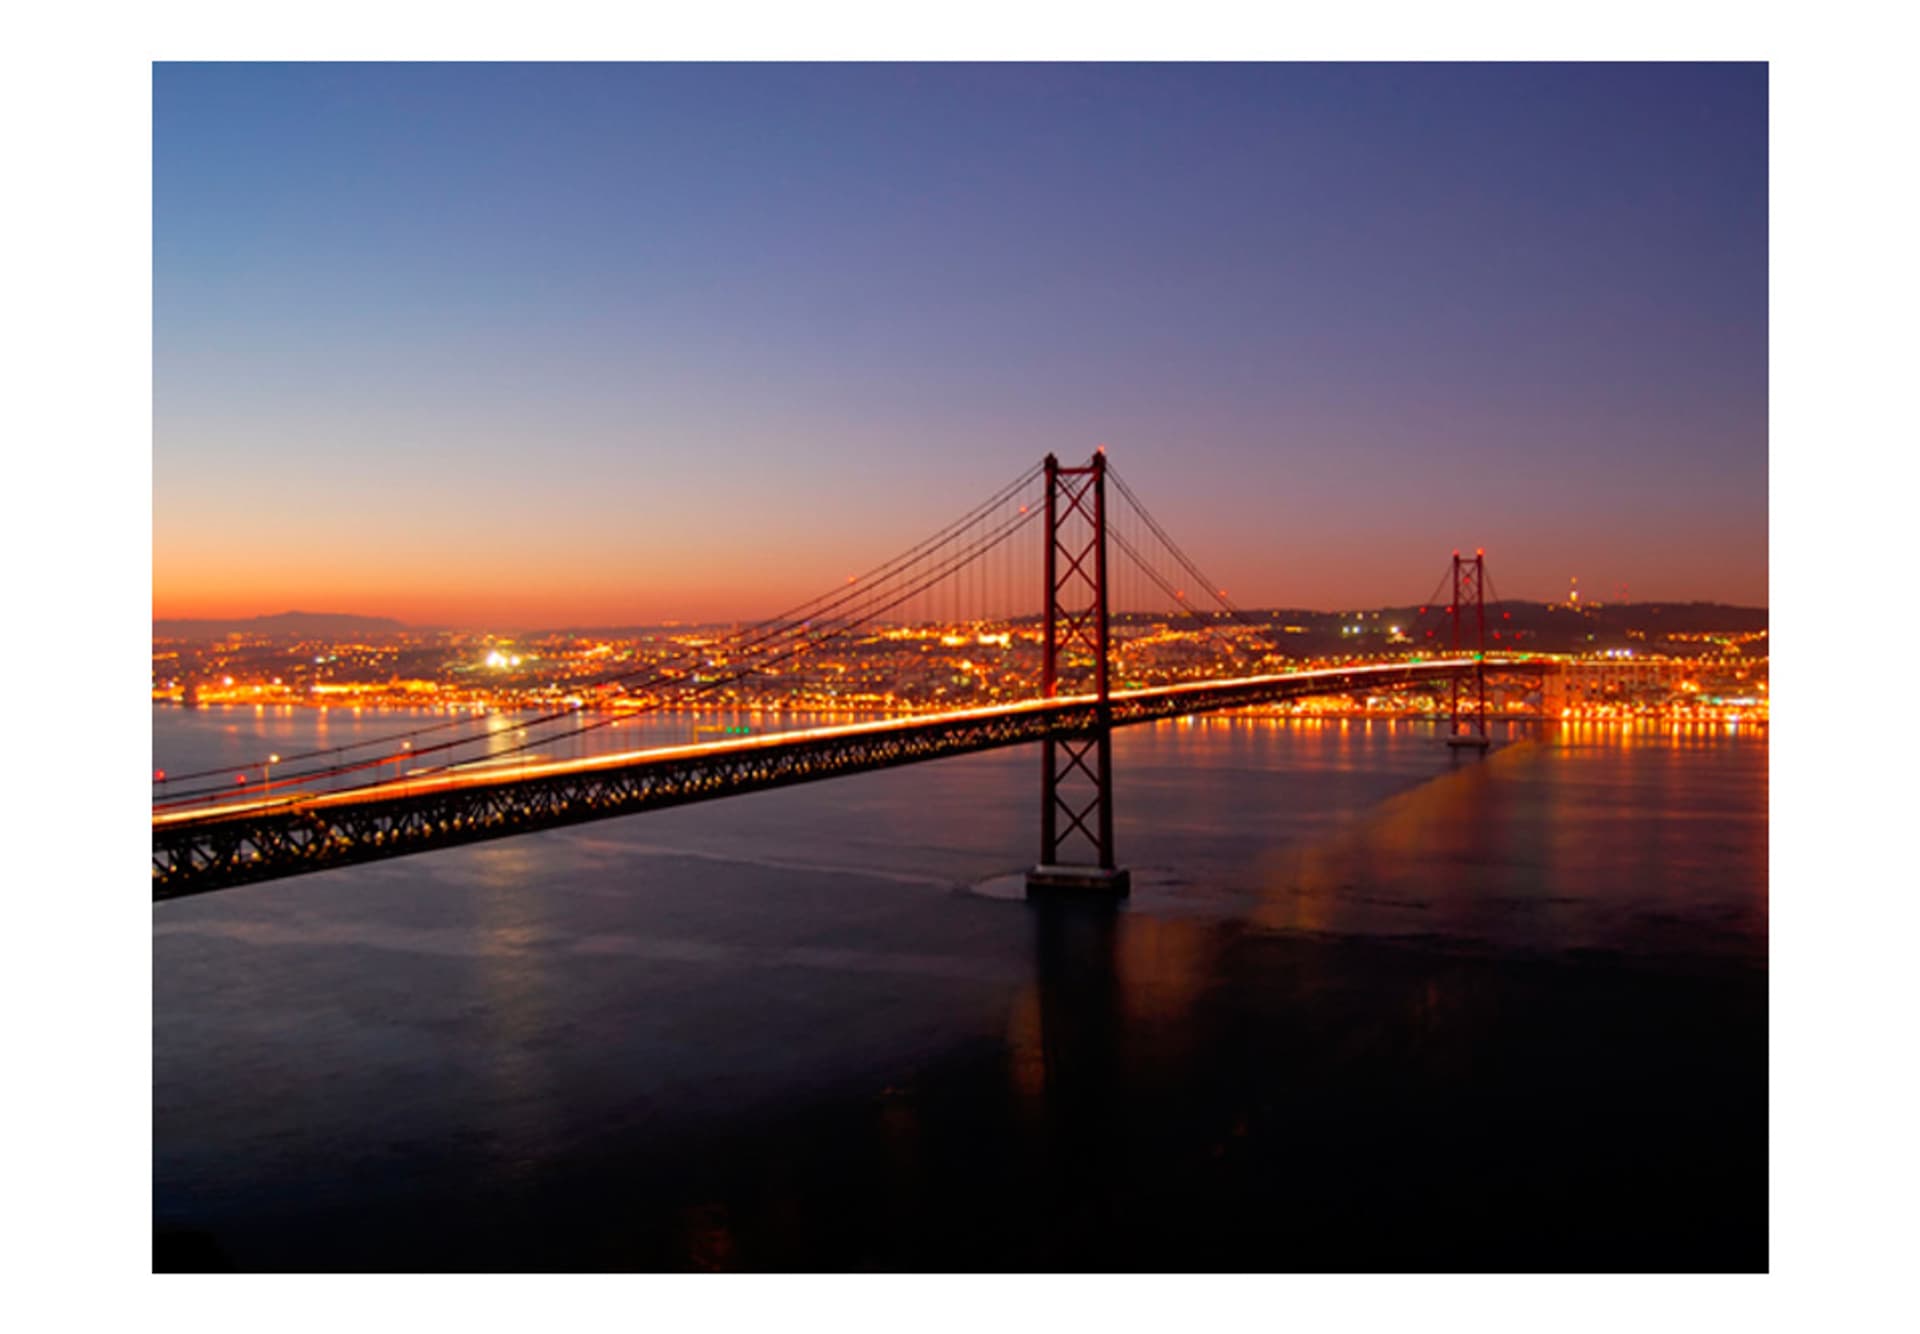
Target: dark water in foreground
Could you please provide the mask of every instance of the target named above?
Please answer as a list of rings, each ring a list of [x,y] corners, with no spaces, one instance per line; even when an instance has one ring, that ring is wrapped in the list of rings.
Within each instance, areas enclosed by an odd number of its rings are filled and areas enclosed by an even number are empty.
[[[232,891],[154,908],[156,1264],[279,1269],[1758,1269],[1766,1266],[1766,746],[1764,734],[1567,732],[1458,761],[1420,724],[1281,724],[1217,719],[1118,733],[1118,842],[1137,889],[1118,912],[1026,905],[1007,878],[1034,857],[1039,758],[1029,749],[973,756]],[[156,716],[156,763],[197,722]]]

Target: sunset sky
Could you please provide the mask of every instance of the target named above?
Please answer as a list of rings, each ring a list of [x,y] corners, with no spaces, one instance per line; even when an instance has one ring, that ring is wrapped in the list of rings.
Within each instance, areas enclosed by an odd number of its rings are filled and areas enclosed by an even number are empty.
[[[1556,598],[1576,574],[1588,595],[1767,603],[1768,89],[1764,66],[884,66],[161,65],[154,73],[154,615],[247,616],[301,607],[483,628],[762,616],[907,547],[1051,450],[1077,460],[1101,443],[1175,536],[1246,605],[1344,607],[1420,600],[1452,548],[1484,546],[1506,596]]]

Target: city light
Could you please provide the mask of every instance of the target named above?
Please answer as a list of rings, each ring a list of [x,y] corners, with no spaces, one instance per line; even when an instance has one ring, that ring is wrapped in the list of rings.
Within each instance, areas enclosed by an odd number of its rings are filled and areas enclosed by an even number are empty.
[[[555,633],[517,644],[490,635],[437,631],[378,640],[155,646],[152,694],[156,704],[266,709],[336,706],[442,714],[627,715],[756,711],[794,718],[913,718],[1016,706],[1037,696],[1043,627],[1037,617],[884,623],[830,643],[809,644],[807,654],[772,657],[742,646],[736,632],[719,627],[663,628],[620,636]],[[1767,722],[1766,638],[1757,631],[1639,630],[1632,644],[1597,642],[1578,652],[1540,653],[1538,624],[1504,621],[1526,645],[1509,653],[1504,633],[1486,631],[1490,658],[1555,663],[1553,677],[1528,683],[1495,677],[1489,707],[1502,718]],[[1110,644],[1115,688],[1133,690],[1325,671],[1343,664],[1424,665],[1449,657],[1435,631],[1369,610],[1199,623],[1170,608],[1158,614],[1114,613]],[[1423,718],[1447,712],[1444,691],[1409,689],[1258,706],[1265,717]],[[1059,662],[1063,694],[1092,686],[1092,664],[1084,645],[1067,644]],[[251,769],[253,783],[268,777],[277,793],[288,784],[271,756]],[[744,730],[716,732],[723,738],[747,738]]]

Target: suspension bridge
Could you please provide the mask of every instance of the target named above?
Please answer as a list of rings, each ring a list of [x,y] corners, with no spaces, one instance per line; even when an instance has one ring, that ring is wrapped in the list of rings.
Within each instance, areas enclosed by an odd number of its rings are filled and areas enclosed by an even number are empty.
[[[879,566],[777,616],[640,666],[615,668],[573,687],[575,702],[525,721],[506,742],[480,718],[446,719],[394,736],[262,760],[258,783],[228,767],[155,778],[152,885],[155,901],[677,805],[1027,743],[1040,746],[1039,856],[1027,880],[1031,889],[1127,890],[1113,841],[1111,732],[1120,726],[1326,695],[1423,690],[1445,696],[1447,743],[1482,750],[1488,745],[1488,675],[1504,669],[1545,676],[1555,663],[1491,651],[1485,555],[1457,553],[1425,606],[1407,659],[1297,670],[1250,629],[1254,622],[1188,556],[1099,451],[1077,467],[1049,457],[933,535]],[[941,684],[889,718],[692,744],[550,758],[539,752],[642,713],[711,703],[748,683],[804,674],[831,657],[827,650],[882,640],[917,625],[1002,626],[998,643],[1033,648],[1025,677],[1012,667],[992,683],[990,702],[958,704]],[[1148,662],[1148,636],[1115,634],[1115,621],[1181,626],[1206,652],[1198,666]]]

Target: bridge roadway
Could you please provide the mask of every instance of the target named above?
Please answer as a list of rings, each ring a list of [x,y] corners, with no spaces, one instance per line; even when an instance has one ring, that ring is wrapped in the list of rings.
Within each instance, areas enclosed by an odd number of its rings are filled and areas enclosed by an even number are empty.
[[[250,883],[721,797],[1042,740],[1084,735],[1098,725],[1097,697],[1086,695],[796,731],[681,747],[648,749],[497,769],[456,769],[330,793],[301,794],[153,815],[153,899],[168,900]],[[1373,664],[1119,691],[1110,695],[1111,724],[1120,726],[1323,694],[1429,685],[1472,674],[1472,659],[1451,658],[1412,663]],[[1538,659],[1487,658],[1486,667],[1543,672],[1554,666]]]

